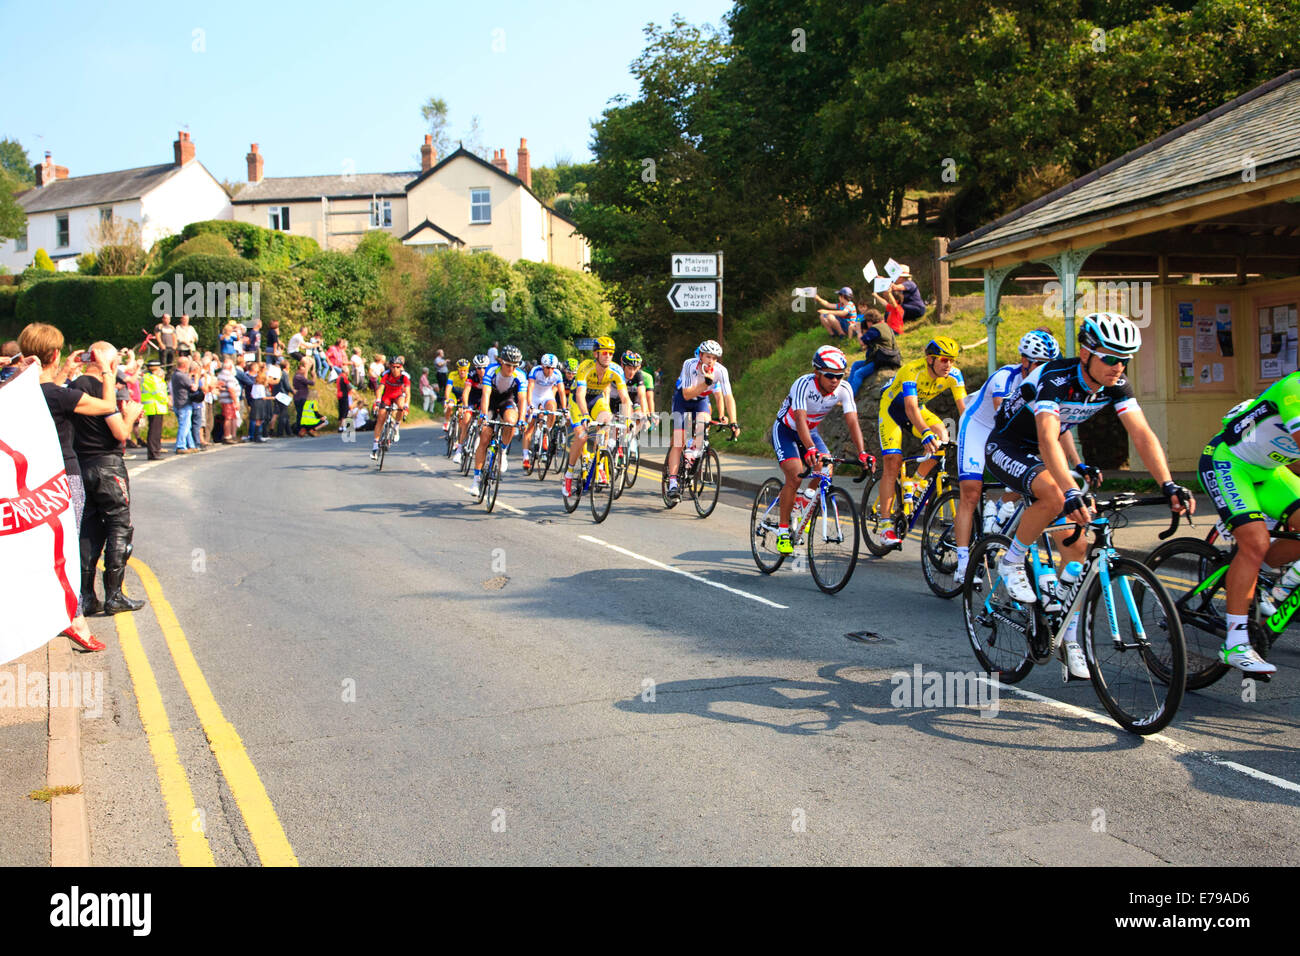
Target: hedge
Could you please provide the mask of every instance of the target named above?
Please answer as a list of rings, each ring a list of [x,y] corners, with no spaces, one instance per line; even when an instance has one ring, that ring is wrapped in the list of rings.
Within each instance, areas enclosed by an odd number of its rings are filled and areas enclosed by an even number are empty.
[[[226,239],[240,256],[266,270],[281,270],[319,254],[321,250],[317,242],[310,237],[296,236],[247,223],[228,220],[209,220],[188,224],[178,236],[165,237],[156,243],[153,250],[162,263],[182,243],[202,234],[213,233]]]
[[[0,336],[6,340],[16,337],[17,331],[22,327],[17,325],[16,318],[16,308],[17,300],[21,291],[19,287],[12,285],[0,285]]]

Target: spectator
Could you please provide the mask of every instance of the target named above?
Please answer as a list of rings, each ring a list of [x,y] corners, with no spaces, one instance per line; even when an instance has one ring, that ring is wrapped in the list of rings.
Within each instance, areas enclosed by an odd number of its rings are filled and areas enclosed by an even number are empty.
[[[142,370],[132,349],[124,348],[119,355],[119,367],[117,375],[118,386],[126,388],[128,401],[141,402],[141,386]],[[127,447],[136,448],[144,447],[143,429],[145,424],[141,418],[127,439]]]
[[[265,443],[268,439],[263,435],[265,408],[267,397],[266,377],[264,367],[261,363],[254,363],[249,373],[252,379],[249,402],[250,408],[248,441],[255,443]]]
[[[182,355],[177,357],[177,366],[170,379],[171,395],[171,403],[176,412],[178,425],[175,454],[186,454],[199,450],[192,434],[193,430],[191,393],[198,387],[190,371],[190,357]]]
[[[853,299],[852,289],[846,286],[837,291],[837,303],[833,304],[818,296],[814,296],[818,304],[824,307],[818,310],[818,319],[833,339],[841,337],[852,337],[858,334],[857,311]]]
[[[317,332],[312,335],[309,345],[309,351],[313,354],[317,376],[324,378],[328,375],[329,365],[326,355],[326,351],[321,334]]]
[[[426,412],[430,411],[431,404],[436,404],[436,397],[432,386],[429,381],[428,376],[429,368],[423,367],[419,382],[419,386],[423,399],[423,408]]]
[[[300,364],[298,370],[293,379],[293,398],[295,409],[294,427],[299,427],[302,420],[302,414],[305,404],[309,397],[310,387],[315,378],[314,368],[310,360],[304,359]]]
[[[261,361],[261,318],[253,318],[245,329],[241,340],[244,352],[249,355],[254,363]]]
[[[298,433],[299,437],[317,437],[318,430],[328,424],[328,419],[320,415],[317,400],[308,398],[304,403],[299,422],[299,428]]]
[[[290,339],[288,347],[288,356],[295,361],[300,361],[305,354],[308,328],[305,326],[301,326],[298,331]]]
[[[364,402],[358,401],[354,413],[354,430],[359,431],[374,430],[374,421],[370,416],[367,408]]]
[[[348,363],[347,343],[346,339],[340,338],[326,351],[326,360],[330,368],[342,376]]]
[[[444,355],[444,350],[440,348],[436,352],[434,361],[437,386],[435,401],[440,397],[445,396],[447,382],[449,375],[449,364]]]
[[[161,442],[164,419],[169,407],[168,389],[161,373],[161,359],[154,358],[149,360],[147,372],[141,383],[142,414],[148,418],[147,443],[147,460],[157,460],[163,457]]]
[[[190,373],[195,387],[190,391],[191,416],[191,434],[190,447],[196,450],[201,450],[207,446],[202,439],[204,404],[205,395],[204,388],[204,370],[198,359],[194,357],[190,364]]]
[[[158,338],[164,370],[169,373],[173,367],[175,361],[177,340],[176,335],[176,327],[172,325],[170,313],[163,313],[161,320],[155,327],[155,334]]]
[[[87,614],[96,613],[100,606],[94,592],[94,574],[102,552],[105,568],[103,575],[105,598],[102,606],[105,613],[115,613],[138,610],[144,602],[130,600],[122,591],[127,562],[132,551],[133,530],[130,518],[129,478],[125,466],[122,444],[143,409],[139,404],[125,401],[120,414],[101,416],[77,415],[74,419],[74,445],[86,495],[86,503],[80,530],[83,608]],[[90,348],[98,360],[72,386],[95,398],[107,398],[106,391],[115,380],[118,355],[109,343],[97,342]]]
[[[198,330],[190,323],[190,316],[184,312],[179,319],[179,325],[174,328],[178,351],[187,349],[192,356],[197,356]]]
[[[220,345],[220,352],[223,359],[228,356],[233,358],[238,352],[237,344],[239,336],[237,330],[237,325],[233,322],[227,322],[223,328],[219,339]]]
[[[342,374],[336,379],[336,395],[338,402],[338,415],[340,422],[340,430],[342,427],[342,422],[348,415],[352,398],[352,388],[349,376]]]
[[[82,368],[75,352],[60,368],[60,354],[65,339],[56,327],[34,322],[23,329],[14,351],[35,357],[41,364],[40,386],[58,434],[67,476],[76,530],[79,535],[85,503],[83,478],[74,448],[75,420],[81,416],[95,416],[102,420],[107,416],[119,416],[115,401],[96,397],[76,388],[64,388],[61,383]],[[105,645],[92,636],[84,616],[95,611],[79,603],[76,614],[69,628],[62,632],[87,652],[103,650]],[[86,367],[87,379],[92,369],[99,373],[101,390],[109,380],[107,369],[111,366],[112,356],[107,349],[94,350],[98,363]],[[82,601],[88,593],[93,596],[95,568],[91,565],[88,579],[83,568],[81,581]]]
[[[911,277],[910,266],[901,265],[901,271],[890,290],[893,294],[895,301],[902,306],[902,316],[904,321],[914,321],[922,317],[927,309],[916,284]],[[901,326],[894,331],[902,332]]]
[[[847,380],[855,395],[865,380],[873,374],[888,369],[899,369],[903,363],[895,338],[895,333],[878,310],[868,308],[863,315],[864,322],[860,340],[866,352],[864,359],[853,363]]]
[[[266,359],[274,366],[276,362],[284,353],[284,347],[280,340],[278,319],[271,319],[264,334],[264,351]]]
[[[220,367],[211,353],[204,353],[201,372],[202,376],[201,382],[203,394],[202,408],[203,412],[203,420],[200,429],[200,438],[199,445],[201,449],[210,447],[212,443],[212,433],[217,420],[217,412],[220,407],[218,400],[219,385],[216,374]]]
[[[241,396],[248,409],[247,419],[250,424],[250,434],[245,435],[242,441],[252,441],[251,426],[253,419],[252,389],[256,381],[249,370],[254,363],[249,362],[247,354],[242,354],[236,357],[234,372],[241,391]]]
[[[353,385],[357,388],[361,388],[365,379],[365,361],[362,355],[361,348],[357,346],[352,349],[350,361],[352,372]]]
[[[218,376],[219,389],[218,398],[221,405],[223,417],[223,444],[234,444],[238,422],[238,406],[241,392],[241,388],[235,374],[235,364],[233,359],[227,357]]]
[[[885,310],[887,324],[897,334],[901,334],[903,330],[904,313],[902,307],[897,303],[892,287],[884,291],[884,296],[873,292],[873,300]]]
[[[380,378],[384,373],[386,366],[386,357],[382,354],[375,354],[373,360],[369,366],[369,387],[372,392],[376,391],[378,387],[378,382]]]
[[[290,410],[293,400],[293,389],[292,378],[287,367],[287,359],[281,358],[277,364],[280,378],[274,388],[274,395],[275,403],[274,410],[275,432],[276,437],[287,437],[292,435],[292,414]]]
[[[489,365],[496,363],[498,354],[498,341],[494,340],[493,344],[489,349],[487,353],[489,361]]]

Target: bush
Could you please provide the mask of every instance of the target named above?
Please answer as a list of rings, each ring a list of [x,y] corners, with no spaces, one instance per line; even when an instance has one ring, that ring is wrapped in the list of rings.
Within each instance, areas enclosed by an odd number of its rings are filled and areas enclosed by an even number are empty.
[[[7,339],[15,337],[19,327],[16,323],[16,304],[21,291],[18,287],[10,285],[0,285],[0,337]]]
[[[296,236],[247,223],[228,220],[208,220],[188,224],[178,236],[165,237],[156,243],[153,250],[164,263],[176,247],[200,235],[213,234],[228,241],[236,254],[265,270],[282,270],[319,254],[320,248],[316,241],[310,237]]]
[[[144,277],[86,277],[72,276],[59,281],[39,282],[23,286],[17,299],[15,315],[19,328],[36,321],[58,326],[69,343],[83,346],[98,340],[108,341],[119,347],[135,347],[141,338],[141,327],[150,328],[156,321],[152,315],[151,279]]]
[[[87,252],[77,256],[76,260],[78,268],[77,270],[79,275],[94,275],[97,271],[97,255],[93,252]]]
[[[34,258],[33,267],[48,272],[53,272],[57,271],[48,253],[42,248],[38,248]]]
[[[599,279],[588,273],[582,273],[549,264],[520,260],[514,264],[514,270],[522,275],[533,300],[535,319],[509,331],[506,335],[530,357],[551,351],[562,358],[578,355],[574,339],[613,333],[614,324]],[[620,350],[635,346],[640,351],[641,342],[619,342]]]
[[[233,245],[223,236],[212,233],[202,233],[191,239],[183,241],[174,247],[163,259],[163,269],[169,268],[177,261],[185,256],[198,254],[231,257],[237,256]]]
[[[421,312],[422,323],[432,343],[446,350],[448,355],[471,355],[485,350],[494,338],[506,343],[511,326],[527,322],[533,310],[532,299],[520,273],[513,271],[505,260],[491,253],[466,253],[456,250],[441,250],[428,255],[428,283]]]
[[[304,264],[303,291],[313,328],[321,333],[325,342],[331,344],[346,331],[359,325],[363,309],[377,297],[379,290],[379,270],[368,260],[345,252],[324,252]]]

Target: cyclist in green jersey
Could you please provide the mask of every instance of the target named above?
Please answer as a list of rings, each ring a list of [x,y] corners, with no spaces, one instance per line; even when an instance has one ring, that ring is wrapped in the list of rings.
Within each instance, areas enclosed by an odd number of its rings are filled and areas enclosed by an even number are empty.
[[[1300,456],[1300,371],[1277,381],[1256,398],[1233,407],[1223,419],[1223,429],[1206,445],[1199,462],[1199,480],[1214,502],[1221,519],[1237,542],[1237,551],[1230,564],[1225,583],[1227,635],[1220,653],[1224,662],[1247,673],[1267,679],[1277,668],[1260,657],[1250,644],[1248,614],[1262,563],[1276,568],[1300,558],[1300,542],[1281,540],[1271,543],[1266,518],[1272,518],[1291,531],[1300,531],[1300,478],[1288,469]]]

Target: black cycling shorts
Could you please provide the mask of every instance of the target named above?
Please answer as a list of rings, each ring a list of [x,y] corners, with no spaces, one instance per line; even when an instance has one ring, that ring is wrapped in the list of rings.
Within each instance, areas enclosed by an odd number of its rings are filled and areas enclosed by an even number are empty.
[[[1011,442],[990,441],[985,446],[985,467],[991,476],[1011,490],[1018,492],[1033,501],[1031,489],[1033,482],[1046,467],[1034,448]]]

